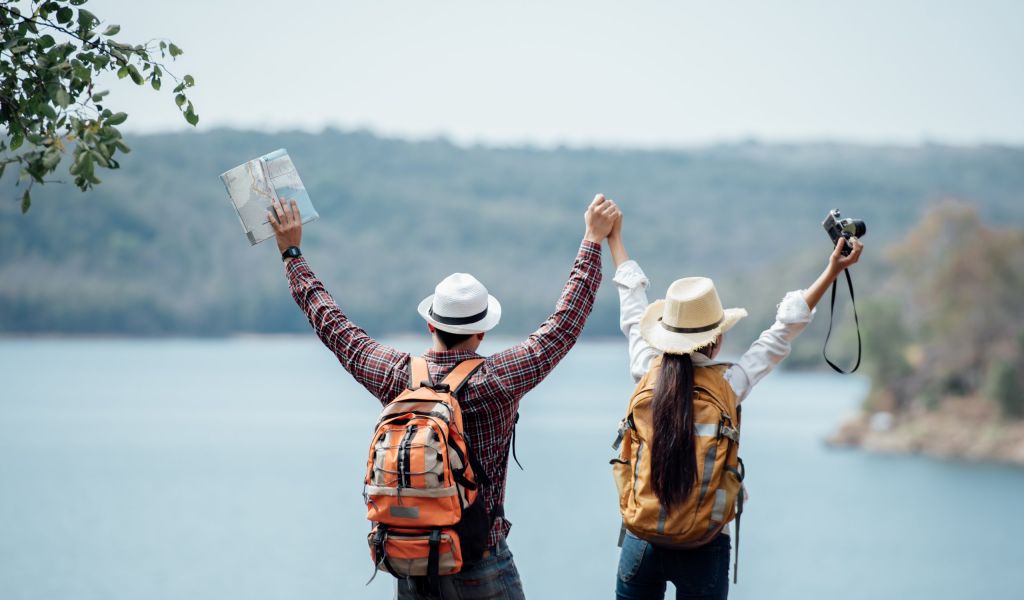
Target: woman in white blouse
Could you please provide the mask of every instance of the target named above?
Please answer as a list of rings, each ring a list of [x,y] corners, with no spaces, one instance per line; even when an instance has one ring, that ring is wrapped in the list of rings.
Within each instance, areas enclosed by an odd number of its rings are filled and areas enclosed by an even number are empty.
[[[791,344],[811,320],[816,304],[839,274],[858,260],[864,246],[856,237],[851,240],[853,249],[847,257],[841,253],[846,242],[840,240],[829,258],[827,267],[807,290],[788,292],[779,305],[774,325],[764,331],[735,364],[716,360],[724,332],[747,313],[741,309],[722,309],[712,282],[705,278],[688,278],[674,282],[667,299],[649,307],[646,291],[649,282],[637,262],[630,260],[621,237],[621,217],[608,239],[616,270],[615,277],[620,299],[620,326],[628,341],[630,373],[637,382],[647,373],[656,357],[663,356],[651,406],[654,435],[648,456],[653,490],[666,510],[683,501],[694,487],[696,468],[693,437],[692,398],[694,370],[714,365],[728,365],[721,374],[739,403],[748,396],[752,388],[790,353]],[[676,598],[728,598],[728,563],[731,544],[727,529],[703,547],[682,550],[656,546],[627,532],[622,545],[616,592],[619,600],[662,599],[669,580],[676,586]],[[706,318],[693,312],[706,312],[708,323],[677,323],[678,327],[666,323],[670,314],[679,320]]]

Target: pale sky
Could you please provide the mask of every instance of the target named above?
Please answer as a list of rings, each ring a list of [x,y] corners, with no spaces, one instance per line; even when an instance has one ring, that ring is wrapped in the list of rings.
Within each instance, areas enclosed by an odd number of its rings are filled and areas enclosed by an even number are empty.
[[[365,127],[384,135],[419,138],[443,135],[462,143],[568,145],[679,146],[753,138],[765,141],[845,140],[878,143],[1024,143],[1024,1],[1000,1],[806,0],[662,2],[596,0],[519,2],[453,0],[297,2],[194,0],[159,1],[93,0],[86,6],[108,23],[121,23],[120,41],[135,42],[166,36],[186,50],[172,70],[194,74],[198,84],[192,95],[201,118],[200,129],[228,126],[265,130]],[[126,79],[113,87],[109,104],[130,113],[127,131],[163,131],[187,128],[167,93],[131,89]]]

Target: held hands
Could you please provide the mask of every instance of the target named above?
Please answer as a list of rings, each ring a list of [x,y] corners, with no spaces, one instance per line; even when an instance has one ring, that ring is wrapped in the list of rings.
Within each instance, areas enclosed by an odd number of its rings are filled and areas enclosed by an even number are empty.
[[[597,194],[585,212],[586,233],[584,239],[599,244],[611,233],[615,225],[621,218],[621,212],[613,201],[608,199],[602,194]]]
[[[288,201],[283,204],[280,200],[275,199],[272,204],[272,211],[267,211],[268,220],[275,232],[278,249],[282,252],[292,246],[299,247],[301,243],[302,231],[302,224],[300,212],[295,200]]]

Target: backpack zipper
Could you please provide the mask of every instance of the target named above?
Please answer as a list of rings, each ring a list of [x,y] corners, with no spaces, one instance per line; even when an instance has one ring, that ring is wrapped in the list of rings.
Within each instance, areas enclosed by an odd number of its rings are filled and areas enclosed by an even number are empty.
[[[410,479],[409,474],[410,466],[409,447],[411,440],[418,426],[414,424],[408,427],[405,434],[401,440],[398,452],[398,466],[399,476],[397,497],[400,504],[401,497],[400,492],[403,487],[410,487]]]

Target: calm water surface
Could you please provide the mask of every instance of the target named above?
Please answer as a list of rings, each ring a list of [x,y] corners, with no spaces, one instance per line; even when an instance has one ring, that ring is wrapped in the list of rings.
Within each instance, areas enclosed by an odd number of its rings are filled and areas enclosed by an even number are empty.
[[[384,574],[365,587],[372,570],[365,541],[367,525],[360,493],[368,437],[380,407],[311,336],[204,341],[0,340],[0,597],[6,599],[326,599],[391,597],[391,580]],[[880,598],[935,599],[1018,597],[1024,587],[1021,504],[1024,493],[1024,470],[827,450],[820,442],[837,420],[855,406],[865,391],[864,381],[836,376],[779,373],[764,381],[745,405],[743,447],[751,498],[743,521],[739,585],[732,588],[731,598],[844,599]],[[530,598],[612,598],[617,557],[617,501],[607,462],[614,430],[632,386],[626,373],[624,344],[596,343],[579,345],[547,381],[524,399],[517,449],[526,471],[511,470],[506,511],[514,525],[509,541]],[[396,341],[401,348],[422,352],[423,341]]]

